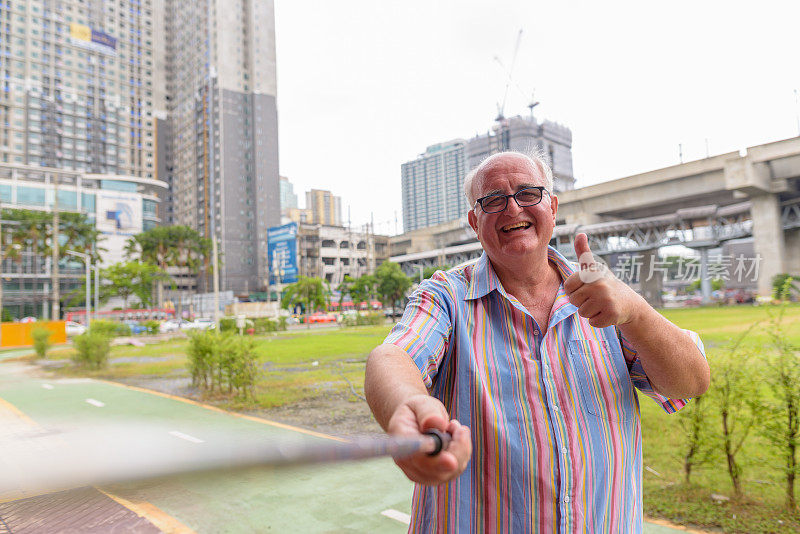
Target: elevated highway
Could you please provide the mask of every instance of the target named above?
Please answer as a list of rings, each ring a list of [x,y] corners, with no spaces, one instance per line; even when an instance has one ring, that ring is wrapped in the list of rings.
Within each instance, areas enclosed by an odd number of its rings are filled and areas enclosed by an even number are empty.
[[[734,239],[753,238],[754,253],[760,258],[758,289],[760,294],[769,294],[773,275],[786,272],[800,276],[800,137],[748,148],[740,153],[733,152],[560,193],[558,219],[553,244],[568,256],[572,254],[572,238],[578,232],[588,233],[593,250],[600,254],[644,252],[654,254],[660,246],[680,244],[700,250],[704,262],[708,249]],[[480,256],[481,248],[465,219],[392,238],[392,260],[401,264],[407,273],[414,275],[421,266],[456,264]]]

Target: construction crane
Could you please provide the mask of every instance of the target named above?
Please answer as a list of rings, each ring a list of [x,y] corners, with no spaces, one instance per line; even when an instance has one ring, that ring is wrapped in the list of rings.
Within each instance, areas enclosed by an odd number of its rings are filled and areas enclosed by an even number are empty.
[[[505,120],[504,111],[509,90],[512,84],[525,98],[527,95],[513,79],[513,72],[520,45],[523,30],[521,28],[518,32],[516,41],[510,64],[510,69],[506,67],[497,55],[494,56],[494,59],[503,70],[506,75],[506,85],[502,102],[497,104],[498,115],[495,119],[499,123]],[[539,102],[535,101],[533,92],[532,91],[528,106],[532,117],[533,113],[533,108],[537,106]]]

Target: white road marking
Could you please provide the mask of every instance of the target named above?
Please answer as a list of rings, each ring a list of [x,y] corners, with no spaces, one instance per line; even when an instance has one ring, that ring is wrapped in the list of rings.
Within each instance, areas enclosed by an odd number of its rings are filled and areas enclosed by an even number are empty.
[[[55,389],[53,388],[55,387],[50,384],[42,384],[42,388],[50,390]]]
[[[380,514],[390,518],[410,526],[411,519],[410,515],[404,513],[393,509],[388,509],[381,512]]]
[[[97,407],[103,407],[106,405],[102,402],[94,399],[89,398],[85,400],[85,401],[90,404]]]
[[[204,440],[194,437],[178,431],[170,431],[169,434],[184,440],[189,441],[193,443],[203,443]]]

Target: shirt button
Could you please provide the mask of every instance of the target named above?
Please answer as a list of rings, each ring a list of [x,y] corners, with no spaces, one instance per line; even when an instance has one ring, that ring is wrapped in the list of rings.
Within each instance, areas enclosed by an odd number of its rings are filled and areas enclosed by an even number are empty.
[[[565,504],[566,503],[569,503],[570,499],[569,496],[565,496],[563,500]]]
[[[556,411],[560,410],[559,409],[559,406],[557,405],[553,405],[553,409]]]
[[[534,330],[533,334],[536,336],[538,336],[540,334],[539,330]]]
[[[567,453],[568,452],[566,447],[562,447],[561,452],[566,455]]]

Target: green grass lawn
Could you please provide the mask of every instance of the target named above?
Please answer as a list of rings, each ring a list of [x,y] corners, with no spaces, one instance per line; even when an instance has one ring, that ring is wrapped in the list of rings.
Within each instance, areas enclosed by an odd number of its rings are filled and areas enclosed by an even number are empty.
[[[748,438],[739,455],[743,470],[744,498],[734,499],[723,456],[717,452],[706,465],[694,468],[691,485],[685,485],[683,472],[684,438],[676,415],[667,415],[652,400],[640,395],[643,437],[644,485],[646,515],[728,532],[800,532],[800,516],[784,509],[784,484],[778,457],[754,431]],[[346,391],[351,387],[359,393],[363,392],[364,363],[370,350],[381,342],[389,330],[390,326],[367,326],[327,330],[298,330],[257,337],[256,351],[263,370],[255,391],[255,404],[266,407],[277,406],[328,393]],[[664,315],[680,326],[699,332],[706,347],[707,357],[711,363],[725,351],[726,345],[756,323],[743,344],[749,350],[764,353],[771,339],[768,330],[770,315],[775,313],[776,307],[737,306],[663,310]],[[121,346],[113,348],[108,368],[100,371],[83,371],[67,366],[58,372],[71,375],[78,374],[112,379],[136,376],[186,376],[186,340],[173,340],[143,347]],[[785,307],[783,323],[785,334],[796,346],[800,346],[800,305]],[[48,359],[68,359],[72,350],[60,348],[49,355]],[[718,416],[712,414],[706,422],[712,433],[721,426]],[[711,497],[712,493],[727,496],[732,500],[717,504]],[[253,406],[232,402],[228,406],[245,408]],[[762,373],[754,373],[753,380],[764,380]]]
[[[262,369],[255,391],[254,405],[267,408],[287,404],[322,394],[349,391],[351,387],[359,394],[363,394],[364,366],[369,351],[383,341],[391,326],[360,326],[339,329],[311,330],[298,330],[255,337],[258,362]],[[134,377],[188,377],[186,352],[189,340],[178,339],[142,347],[126,346],[112,346],[108,368],[97,370],[78,369],[70,365],[60,368],[55,372],[68,376],[87,376],[112,380]],[[72,348],[61,348],[48,353],[48,360],[69,360],[74,353]],[[253,404],[233,401],[226,406],[252,409]]]

